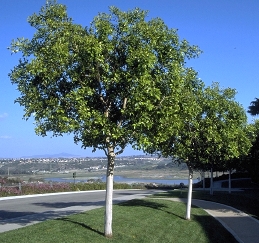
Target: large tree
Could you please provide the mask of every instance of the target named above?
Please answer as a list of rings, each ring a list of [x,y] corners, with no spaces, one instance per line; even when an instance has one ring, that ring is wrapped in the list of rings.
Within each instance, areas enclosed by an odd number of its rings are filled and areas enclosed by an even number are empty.
[[[107,170],[106,207],[104,234],[108,237],[112,237],[112,199],[115,156],[121,153],[129,143],[137,148],[149,146],[152,133],[148,132],[155,120],[157,124],[170,124],[174,121],[167,131],[174,135],[180,123],[179,108],[183,104],[181,95],[185,92],[186,80],[193,78],[194,70],[185,68],[185,60],[197,56],[200,52],[197,46],[190,46],[186,40],[180,41],[176,30],[168,28],[162,20],[157,18],[146,21],[147,12],[137,8],[131,11],[123,12],[112,6],[108,14],[102,13],[96,16],[90,26],[86,27],[73,23],[72,19],[67,16],[66,7],[57,3],[53,0],[44,5],[38,14],[34,14],[28,18],[29,24],[37,30],[32,39],[26,39],[20,38],[12,42],[10,49],[14,52],[22,52],[22,57],[11,72],[10,77],[12,83],[16,85],[21,94],[16,100],[24,109],[24,118],[33,117],[36,126],[35,130],[38,135],[45,136],[51,133],[56,136],[71,132],[74,136],[74,141],[81,144],[83,148],[90,147],[103,150],[108,159]]]

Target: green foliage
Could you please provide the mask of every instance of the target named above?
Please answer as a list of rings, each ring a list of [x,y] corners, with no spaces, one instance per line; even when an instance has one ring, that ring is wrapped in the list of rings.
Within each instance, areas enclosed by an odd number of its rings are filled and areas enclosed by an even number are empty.
[[[37,13],[29,17],[28,23],[37,30],[32,39],[19,38],[13,42],[10,48],[12,52],[19,52],[23,55],[18,64],[9,75],[12,83],[16,84],[21,96],[15,100],[25,109],[24,118],[27,119],[32,116],[35,120],[37,134],[44,136],[51,132],[56,136],[66,133],[73,133],[75,142],[81,142],[83,147],[93,147],[93,149],[103,149],[108,154],[118,154],[122,152],[126,145],[130,143],[137,148],[144,148],[151,144],[148,132],[155,120],[165,126],[174,119],[174,126],[170,126],[170,132],[175,133],[179,127],[180,117],[180,106],[184,106],[183,97],[186,87],[186,80],[193,80],[196,74],[193,70],[185,68],[185,59],[197,57],[201,50],[196,46],[191,46],[186,40],[180,41],[176,31],[167,27],[161,19],[157,18],[146,21],[147,12],[137,8],[124,13],[115,7],[110,7],[110,14],[101,13],[96,16],[89,27],[83,27],[74,23],[72,19],[67,16],[66,7],[51,0]]]
[[[218,84],[212,84],[214,86],[206,88],[204,94],[205,96],[203,106],[203,112],[200,118],[198,130],[203,132],[198,134],[198,138],[202,138],[197,143],[199,148],[202,148],[200,158],[206,162],[211,162],[215,164],[228,161],[234,158],[238,158],[243,155],[248,153],[251,144],[248,136],[250,131],[247,125],[246,115],[244,109],[235,100],[236,90],[228,88],[224,89],[220,89]],[[221,163],[219,166],[224,167]]]
[[[247,156],[244,156],[240,162],[241,166],[240,164],[241,169],[248,171],[253,181],[254,182],[258,183],[259,181],[259,120],[255,120],[253,124],[250,124],[251,128],[254,131],[253,136],[250,136],[250,140],[252,144],[252,145]]]
[[[251,115],[256,116],[254,115],[259,115],[259,99],[257,98],[255,98],[255,100],[251,102],[250,106],[248,107],[248,111]]]
[[[229,163],[232,159],[237,158],[248,153],[251,143],[249,137],[251,133],[251,127],[247,125],[245,111],[234,99],[236,93],[234,89],[221,89],[217,83],[215,83],[210,87],[205,88],[201,86],[192,93],[189,97],[190,101],[194,104],[196,108],[193,112],[193,116],[186,116],[179,133],[177,136],[171,136],[162,144],[158,145],[158,149],[166,156],[178,156],[180,161],[184,161],[191,167],[197,169],[206,169],[207,164],[213,164],[219,168],[224,169],[225,166],[235,168],[234,164]]]

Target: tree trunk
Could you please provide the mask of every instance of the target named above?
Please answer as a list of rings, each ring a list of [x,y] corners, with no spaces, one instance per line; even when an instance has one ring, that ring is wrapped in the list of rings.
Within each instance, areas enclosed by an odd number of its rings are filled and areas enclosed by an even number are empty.
[[[231,195],[231,169],[229,169],[229,192]]]
[[[188,194],[187,202],[186,213],[186,217],[184,217],[188,220],[190,220],[191,210],[192,193],[192,185],[193,175],[193,171],[191,167],[189,166],[188,165],[189,173],[189,179]]]
[[[108,161],[106,177],[106,196],[105,201],[106,199],[105,210],[105,220],[104,235],[107,237],[111,238],[112,236],[112,214],[113,194],[113,180],[114,168],[115,156],[113,148],[109,147],[108,150]]]
[[[210,185],[210,195],[213,195],[213,169],[211,166],[211,172]]]

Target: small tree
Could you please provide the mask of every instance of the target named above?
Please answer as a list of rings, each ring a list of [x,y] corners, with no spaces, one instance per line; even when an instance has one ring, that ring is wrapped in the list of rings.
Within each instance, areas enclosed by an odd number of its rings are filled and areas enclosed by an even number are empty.
[[[185,82],[194,74],[193,70],[185,68],[185,58],[197,57],[199,50],[196,46],[190,46],[186,40],[180,41],[177,34],[176,30],[168,28],[161,19],[157,18],[146,21],[147,12],[137,8],[131,11],[123,12],[112,6],[109,14],[102,13],[95,17],[90,26],[85,28],[73,23],[72,19],[67,16],[66,7],[50,0],[37,14],[33,14],[28,20],[31,26],[36,28],[36,32],[31,40],[21,38],[13,41],[10,50],[14,52],[22,52],[23,56],[10,74],[11,82],[17,85],[21,95],[16,101],[25,109],[24,119],[34,116],[37,135],[45,136],[50,132],[57,136],[67,133],[73,133],[75,143],[81,143],[83,148],[90,147],[103,150],[108,158],[106,195],[105,236],[112,237],[112,200],[114,165],[116,155],[120,154],[129,143],[136,148],[150,146],[149,136],[155,136],[148,132],[155,120],[157,124],[170,124],[174,116],[174,125],[167,130],[174,135],[180,123],[179,109],[182,99],[181,95],[185,89]]]
[[[242,157],[242,158],[239,162],[241,170],[246,171],[249,173],[253,182],[258,183],[259,181],[259,120],[255,120],[254,123],[250,124],[253,134],[250,135],[250,140],[252,144],[252,145],[247,156]]]
[[[246,117],[244,109],[234,100],[235,94],[235,90],[229,88],[227,89],[220,89],[218,84],[214,83],[212,87],[208,87],[204,89],[201,87],[191,94],[193,95],[189,97],[196,106],[196,111],[193,117],[186,117],[185,122],[183,122],[180,131],[176,137],[169,137],[168,141],[157,146],[162,153],[167,156],[176,156],[180,159],[178,160],[186,163],[189,169],[189,185],[187,206],[186,215],[186,219],[190,219],[191,206],[192,184],[193,170],[202,170],[210,164],[211,167],[219,165],[232,158],[236,158],[243,154],[247,153],[251,145],[250,141],[247,135],[246,128]]]
[[[205,98],[209,103],[204,105],[206,110],[205,115],[205,127],[209,128],[206,133],[206,144],[204,154],[207,160],[211,165],[211,172],[216,168],[229,167],[228,169],[236,167],[232,164],[228,162],[232,160],[248,153],[251,144],[248,135],[249,126],[248,126],[244,109],[235,101],[236,90],[230,88],[224,89],[220,89],[218,84],[216,82],[212,87],[205,90]],[[211,194],[213,194],[213,181],[211,181]]]
[[[185,84],[185,92],[182,93],[182,102],[179,107],[179,116],[181,117],[181,121],[178,124],[178,128],[177,133],[172,134],[171,132],[170,123],[165,126],[154,122],[152,131],[156,139],[152,142],[150,147],[146,148],[145,150],[150,153],[158,153],[166,157],[170,156],[180,163],[186,163],[189,171],[189,184],[188,197],[186,219],[190,219],[190,213],[191,203],[192,187],[193,171],[195,167],[200,161],[198,147],[196,144],[197,140],[197,133],[200,129],[196,129],[199,125],[200,120],[199,119],[202,113],[202,108],[203,96],[203,92],[204,84],[197,77],[196,72]],[[164,132],[161,135],[161,129]]]
[[[259,121],[257,120],[255,120],[254,124],[251,125],[254,127],[255,133],[255,137],[251,137],[252,144],[253,144],[249,152],[249,155],[242,161],[247,165],[243,165],[244,168],[247,168],[247,170],[250,174],[252,178],[252,180],[258,183],[259,181]],[[259,115],[259,99],[257,98],[255,98],[255,100],[251,102],[250,106],[248,108],[248,113],[249,113],[253,116]]]

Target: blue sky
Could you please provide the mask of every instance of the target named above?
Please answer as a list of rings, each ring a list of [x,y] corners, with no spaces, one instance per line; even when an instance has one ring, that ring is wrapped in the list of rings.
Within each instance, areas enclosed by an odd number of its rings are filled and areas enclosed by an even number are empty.
[[[116,6],[123,10],[127,10],[137,7],[149,11],[149,17],[161,17],[170,28],[176,28],[181,39],[186,39],[192,44],[198,45],[204,52],[199,58],[188,62],[188,66],[192,66],[199,73],[199,77],[208,85],[215,81],[220,83],[223,88],[231,87],[237,90],[236,100],[246,109],[254,98],[259,96],[259,0],[158,0],[132,0],[128,1],[114,0],[57,0],[67,6],[69,16],[73,18],[75,23],[87,26],[98,12],[108,12],[108,6]],[[18,62],[18,55],[11,55],[7,47],[10,46],[11,40],[20,37],[31,38],[35,30],[27,22],[27,17],[34,13],[38,13],[41,6],[45,4],[46,0],[1,0],[0,11],[0,51],[1,55],[0,74],[0,158],[14,158],[41,154],[55,154],[64,152],[81,156],[105,156],[101,150],[93,154],[90,149],[81,149],[80,145],[74,145],[72,136],[65,135],[57,138],[35,136],[34,130],[33,119],[26,121],[22,119],[23,113],[23,108],[13,102],[19,95],[15,86],[11,84],[7,74]],[[142,154],[142,152],[127,148],[123,155],[131,155]],[[253,119],[248,115],[249,122]]]

